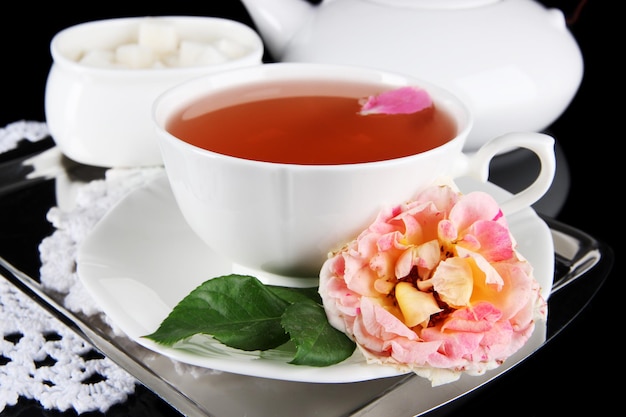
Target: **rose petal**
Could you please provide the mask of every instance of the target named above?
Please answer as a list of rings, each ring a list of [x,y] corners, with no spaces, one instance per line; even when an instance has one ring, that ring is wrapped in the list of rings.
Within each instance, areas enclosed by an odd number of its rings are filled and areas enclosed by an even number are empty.
[[[433,287],[443,301],[452,307],[457,308],[467,306],[471,297],[474,284],[472,269],[466,258],[461,258],[453,257],[445,260],[438,265],[431,279]]]
[[[397,89],[384,92],[375,96],[371,96],[363,102],[360,114],[364,115],[373,114],[408,114],[420,111],[432,105],[432,100],[429,94],[423,89],[415,87],[402,87]]]

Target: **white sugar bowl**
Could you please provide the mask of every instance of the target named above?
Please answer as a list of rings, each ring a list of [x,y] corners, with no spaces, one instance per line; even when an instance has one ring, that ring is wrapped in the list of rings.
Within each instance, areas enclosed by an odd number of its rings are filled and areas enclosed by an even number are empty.
[[[50,133],[58,147],[68,158],[84,164],[103,167],[120,167],[161,165],[162,161],[151,119],[151,105],[159,94],[178,83],[212,72],[238,67],[261,64],[264,50],[261,38],[253,29],[243,23],[216,17],[160,16],[120,18],[87,22],[64,29],[53,37],[50,47],[53,62],[47,80],[45,92],[45,116]]]

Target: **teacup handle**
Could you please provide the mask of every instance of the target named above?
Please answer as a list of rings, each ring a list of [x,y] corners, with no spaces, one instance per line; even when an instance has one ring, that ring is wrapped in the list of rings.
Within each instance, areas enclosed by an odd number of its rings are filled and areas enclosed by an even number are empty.
[[[501,209],[506,216],[530,206],[540,199],[548,190],[552,184],[556,170],[556,162],[554,146],[554,139],[550,136],[542,133],[526,132],[524,133],[511,133],[500,136],[491,140],[485,144],[475,153],[468,156],[467,163],[464,170],[464,174],[475,178],[483,182],[488,181],[490,164],[494,156],[502,152],[517,148],[526,148],[536,154],[540,162],[540,171],[535,181],[526,188],[500,204]]]

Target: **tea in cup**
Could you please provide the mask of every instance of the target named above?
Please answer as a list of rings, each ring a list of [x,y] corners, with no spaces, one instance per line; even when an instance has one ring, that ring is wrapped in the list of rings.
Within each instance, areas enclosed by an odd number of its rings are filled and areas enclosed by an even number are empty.
[[[447,90],[420,79],[387,71],[355,66],[305,63],[274,63],[210,74],[175,86],[158,97],[153,105],[153,116],[166,173],[178,206],[191,229],[214,251],[232,261],[236,272],[243,271],[266,281],[273,277],[316,278],[328,254],[341,248],[370,224],[382,208],[408,201],[422,188],[442,177],[471,176],[483,182],[487,181],[490,161],[497,154],[519,147],[531,149],[541,161],[541,169],[534,183],[501,205],[506,215],[529,206],[542,197],[551,185],[555,171],[554,139],[541,133],[516,133],[492,139],[473,154],[463,154],[463,146],[472,127],[472,116],[463,102]],[[428,93],[433,105],[413,114],[361,114],[364,99],[409,86]]]

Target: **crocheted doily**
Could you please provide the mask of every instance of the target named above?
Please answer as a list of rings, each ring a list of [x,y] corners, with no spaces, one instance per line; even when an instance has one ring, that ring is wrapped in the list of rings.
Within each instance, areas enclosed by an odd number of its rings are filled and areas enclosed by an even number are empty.
[[[0,412],[8,406],[15,405],[20,397],[36,400],[45,408],[63,411],[73,408],[78,413],[98,410],[105,413],[112,405],[123,402],[134,392],[138,381],[131,375],[101,354],[64,324],[50,314],[5,279],[0,279],[0,329],[3,336],[0,340]],[[46,287],[65,294],[65,308],[90,315],[102,314],[78,279],[75,270],[76,250],[81,241],[108,209],[131,190],[143,184],[163,169],[156,166],[154,169],[109,169],[104,179],[83,184],[78,190],[74,207],[70,208],[53,207],[49,210],[47,218],[57,229],[40,243],[41,283]],[[21,140],[37,141],[49,135],[45,123],[20,121],[0,129],[0,153],[14,149]]]

